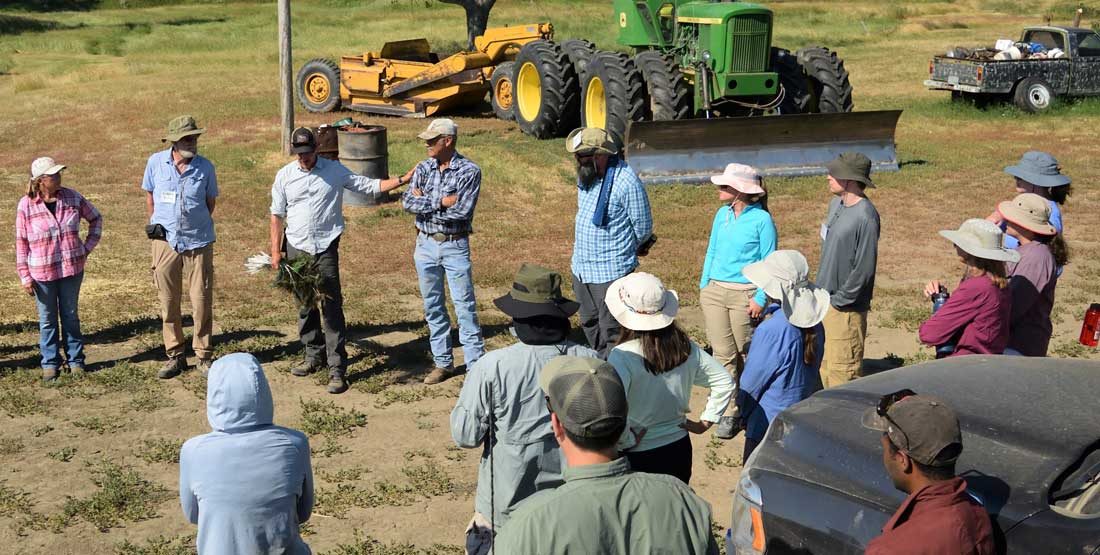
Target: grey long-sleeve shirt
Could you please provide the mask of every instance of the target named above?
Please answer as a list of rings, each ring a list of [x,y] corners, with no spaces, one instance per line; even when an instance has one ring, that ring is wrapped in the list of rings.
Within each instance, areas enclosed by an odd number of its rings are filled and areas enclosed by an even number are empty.
[[[879,214],[869,199],[865,198],[851,206],[844,206],[838,196],[830,202],[827,218],[822,230],[823,237],[822,252],[816,280],[817,285],[830,292],[832,306],[838,310],[862,312],[869,310],[872,298],[877,261],[877,248],[880,230]]]

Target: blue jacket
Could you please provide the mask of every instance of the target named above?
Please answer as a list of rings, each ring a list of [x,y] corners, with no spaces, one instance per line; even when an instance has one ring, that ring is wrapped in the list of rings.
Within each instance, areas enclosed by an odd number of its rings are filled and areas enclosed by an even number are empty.
[[[765,308],[765,314],[772,315],[755,330],[739,385],[736,402],[742,416],[747,419],[745,437],[758,441],[762,440],[770,423],[779,412],[804,399],[822,388],[819,374],[825,338],[824,328],[820,323],[816,326],[815,357],[813,364],[805,364],[801,330],[790,323],[778,305],[772,304]]]
[[[207,390],[207,416],[213,432],[189,439],[182,447],[180,457],[180,496],[183,513],[191,523],[198,524],[198,555],[264,555],[268,554],[311,555],[311,550],[299,536],[299,525],[310,517],[314,501],[313,482],[307,437],[301,432],[273,425],[273,403],[270,389],[259,363],[251,354],[237,353],[219,358],[210,368]]]
[[[737,218],[729,204],[718,209],[713,220],[710,237],[700,281],[700,289],[706,287],[710,280],[744,284],[751,282],[740,272],[745,265],[762,260],[777,248],[777,232],[771,215],[756,202],[745,207]],[[757,289],[753,300],[761,307],[766,305],[766,296],[762,289]]]

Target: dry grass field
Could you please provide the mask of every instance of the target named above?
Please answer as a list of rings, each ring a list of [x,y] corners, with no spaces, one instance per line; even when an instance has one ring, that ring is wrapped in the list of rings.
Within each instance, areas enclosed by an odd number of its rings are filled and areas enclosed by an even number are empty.
[[[478,452],[453,448],[447,420],[462,378],[429,389],[418,381],[431,365],[412,256],[412,219],[394,205],[345,209],[349,226],[341,247],[346,314],[351,328],[351,391],[338,397],[326,395],[317,380],[293,378],[286,370],[298,356],[292,300],[269,287],[270,275],[250,276],[243,271],[244,258],[266,248],[270,180],[288,159],[279,152],[276,10],[273,2],[172,4],[159,0],[106,0],[98,10],[40,12],[21,10],[26,0],[0,3],[0,204],[0,229],[11,230],[31,159],[48,154],[68,165],[64,181],[94,202],[106,217],[103,241],[88,261],[81,302],[83,326],[93,373],[47,385],[39,383],[36,307],[17,285],[12,243],[0,242],[8,273],[0,285],[0,543],[7,554],[191,554],[194,529],[181,515],[176,497],[178,447],[187,437],[208,431],[201,374],[159,383],[153,375],[162,357],[157,300],[150,277],[141,174],[169,119],[190,112],[208,129],[199,147],[216,165],[222,191],[217,210],[215,337],[217,352],[251,351],[265,363],[276,401],[276,421],[311,435],[318,505],[304,532],[315,552],[342,555],[460,553],[464,527],[471,513]],[[1012,180],[1000,170],[1031,148],[1053,151],[1074,181],[1074,192],[1063,212],[1072,259],[1058,285],[1053,355],[1096,358],[1075,343],[1087,304],[1100,301],[1100,244],[1095,231],[1100,211],[1100,160],[1095,157],[1100,100],[1065,103],[1034,117],[1002,104],[979,110],[923,89],[929,57],[958,45],[989,44],[1045,17],[1068,23],[1075,1],[1012,2],[996,0],[914,1],[775,1],[775,44],[790,49],[819,43],[837,49],[851,73],[857,110],[904,108],[897,138],[901,172],[876,176],[879,187],[870,193],[884,221],[867,363],[881,369],[930,358],[913,333],[930,308],[918,291],[928,278],[951,280],[960,273],[952,247],[934,232],[989,213],[997,202],[1012,197]],[[461,151],[483,166],[484,180],[472,249],[481,317],[490,347],[508,345],[507,320],[490,301],[505,292],[519,263],[532,260],[568,273],[575,202],[571,163],[560,140],[538,141],[521,134],[513,124],[492,119],[487,107],[458,116]],[[462,11],[434,0],[294,0],[295,67],[311,58],[376,49],[386,40],[425,36],[440,50],[455,50],[466,40]],[[711,188],[680,186],[650,190],[659,242],[642,266],[681,293],[684,325],[702,341],[696,286],[717,196]],[[560,38],[588,37],[603,48],[615,48],[610,1],[504,0],[494,9],[491,25],[552,20]],[[824,177],[769,182],[781,248],[799,248],[816,266],[818,231],[828,199]],[[741,441],[719,442],[695,436],[695,489],[714,506],[718,527],[728,526],[730,494],[739,472]],[[391,171],[403,171],[425,155],[416,135],[424,121],[354,116],[389,128]],[[354,114],[299,114],[299,124],[320,124]],[[54,3],[78,9],[89,2],[70,0]],[[1100,2],[1086,1],[1093,14]]]

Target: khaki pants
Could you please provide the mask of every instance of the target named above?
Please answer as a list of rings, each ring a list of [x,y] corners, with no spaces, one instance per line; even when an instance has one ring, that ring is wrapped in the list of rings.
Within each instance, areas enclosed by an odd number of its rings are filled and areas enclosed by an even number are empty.
[[[823,359],[820,370],[820,374],[823,387],[827,388],[841,385],[861,376],[867,325],[867,312],[857,312],[839,311],[830,306],[823,321],[825,336]]]
[[[152,240],[152,274],[161,305],[162,329],[163,339],[167,355],[173,358],[185,355],[181,308],[182,288],[186,280],[193,312],[194,330],[192,346],[196,356],[203,360],[213,358],[213,351],[211,347],[213,286],[214,279],[213,264],[213,243],[199,249],[177,253],[164,240]]]
[[[713,356],[730,371],[738,379],[744,364],[744,360],[747,355],[753,332],[752,323],[747,311],[750,302],[755,294],[756,290],[736,290],[722,287],[712,282],[700,291],[700,303],[703,314],[707,338],[713,349]]]

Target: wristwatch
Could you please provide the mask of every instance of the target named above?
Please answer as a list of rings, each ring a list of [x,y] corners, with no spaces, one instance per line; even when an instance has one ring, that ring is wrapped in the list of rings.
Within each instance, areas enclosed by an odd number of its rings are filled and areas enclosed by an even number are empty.
[[[397,180],[399,186],[404,185],[403,178],[403,176],[398,176]]]

